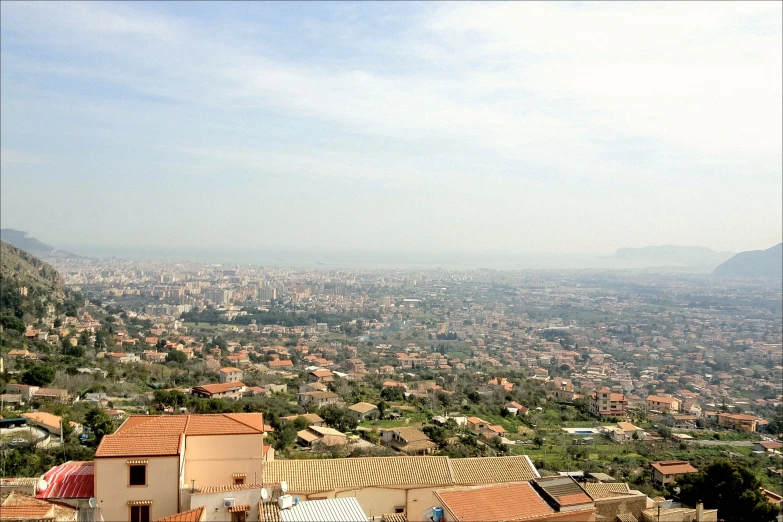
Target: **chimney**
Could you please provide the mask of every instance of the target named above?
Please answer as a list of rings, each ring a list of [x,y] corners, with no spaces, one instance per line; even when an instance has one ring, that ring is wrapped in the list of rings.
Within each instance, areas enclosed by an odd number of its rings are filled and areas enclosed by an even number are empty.
[[[703,520],[703,515],[704,507],[702,502],[698,502],[696,506],[696,517],[695,521],[698,522],[702,522]]]

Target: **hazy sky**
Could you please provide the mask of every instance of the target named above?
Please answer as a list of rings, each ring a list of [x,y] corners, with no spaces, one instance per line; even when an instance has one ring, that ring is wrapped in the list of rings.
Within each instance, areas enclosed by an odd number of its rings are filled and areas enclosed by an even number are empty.
[[[53,244],[92,243],[132,245],[537,252],[612,252],[616,247],[672,243],[735,251],[766,248],[781,241],[783,179],[781,154],[783,50],[781,2],[507,3],[213,3],[1,2],[1,226],[19,228]]]

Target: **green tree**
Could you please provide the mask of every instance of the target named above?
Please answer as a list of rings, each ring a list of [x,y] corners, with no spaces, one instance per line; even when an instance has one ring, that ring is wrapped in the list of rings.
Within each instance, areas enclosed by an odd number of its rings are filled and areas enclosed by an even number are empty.
[[[112,420],[104,411],[97,408],[91,408],[85,415],[85,426],[89,427],[95,436],[90,440],[93,446],[97,447],[105,435],[113,433],[114,429],[114,424]]]
[[[169,362],[173,361],[181,364],[187,362],[188,359],[186,354],[178,350],[171,350],[166,356],[165,361]]]
[[[745,466],[726,460],[720,460],[703,469],[698,473],[683,475],[677,482],[681,488],[680,499],[684,504],[693,505],[701,501],[706,509],[717,509],[720,517],[727,522],[771,522],[775,520],[781,509],[768,502],[761,491],[761,483],[752,470]]]
[[[55,371],[53,367],[48,365],[36,365],[24,372],[21,377],[22,383],[33,386],[43,387],[51,383],[55,377]]]
[[[321,409],[319,413],[326,423],[335,429],[342,432],[353,430],[358,426],[358,420],[350,414],[346,408],[334,405],[330,405]]]

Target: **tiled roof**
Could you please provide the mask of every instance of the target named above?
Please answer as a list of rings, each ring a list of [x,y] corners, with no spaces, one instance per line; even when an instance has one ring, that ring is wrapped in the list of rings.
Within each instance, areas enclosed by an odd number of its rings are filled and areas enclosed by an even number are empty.
[[[366,413],[378,409],[375,405],[368,403],[364,402],[360,402],[355,404],[348,407],[348,409],[354,411],[358,413]]]
[[[234,513],[250,511],[250,505],[248,504],[238,504],[228,509],[230,510],[227,510],[232,513]]]
[[[94,467],[93,462],[71,461],[52,468],[43,476],[48,487],[37,492],[36,498],[43,499],[82,499],[92,497],[94,492]]]
[[[158,519],[154,522],[199,522],[203,519],[205,508],[206,507],[202,506],[197,508]]]
[[[4,505],[0,510],[0,520],[18,521],[33,520],[37,521],[42,520],[55,520],[54,506]]]
[[[347,488],[398,485],[426,485],[437,486],[453,484],[447,457],[371,457],[365,458],[323,459],[303,460],[275,460],[265,464],[265,478],[272,482],[287,481],[291,492],[298,493],[305,493]]]
[[[674,398],[670,397],[666,397],[650,395],[651,396],[648,396],[646,400],[649,401],[665,404],[671,404],[675,402],[680,402],[679,399]]]
[[[433,491],[436,496],[457,522],[484,522],[489,520],[508,521],[519,521],[551,515],[555,512],[538,494],[529,483],[510,484],[441,490]]]
[[[537,472],[530,461],[526,456],[512,456],[510,457],[483,457],[450,459],[449,461],[456,484],[482,484],[506,482],[517,482],[528,481],[538,476]]]
[[[615,497],[624,494],[629,494],[630,490],[627,483],[586,483],[581,486],[593,499],[599,499]]]
[[[21,416],[29,420],[43,425],[49,427],[59,430],[61,425],[62,419],[61,417],[45,412],[34,412],[32,413],[25,413]]]
[[[661,473],[665,475],[692,473],[699,471],[687,461],[679,461],[673,460],[671,461],[663,461],[652,463],[652,466]]]
[[[239,382],[232,382],[212,384],[207,384],[193,387],[192,389],[198,393],[214,394],[221,393],[226,393],[226,392],[239,390],[245,386],[244,382],[237,381]]]
[[[263,433],[263,415],[259,413],[234,413],[232,414],[179,415],[169,416],[130,416],[114,434],[104,437],[95,455],[97,457],[146,456],[178,455],[181,436],[251,434]]]

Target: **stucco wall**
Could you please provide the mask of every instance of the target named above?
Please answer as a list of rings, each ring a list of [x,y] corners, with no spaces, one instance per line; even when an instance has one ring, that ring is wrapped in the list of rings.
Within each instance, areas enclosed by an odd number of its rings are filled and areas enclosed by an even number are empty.
[[[233,484],[233,473],[246,473],[245,483],[260,483],[262,479],[263,434],[250,434],[248,435],[234,435],[230,437],[220,436],[187,436],[185,442],[185,454],[184,485],[190,487],[194,478],[196,488],[200,487]]]
[[[597,518],[605,520],[616,520],[617,515],[624,513],[630,513],[639,520],[642,511],[646,509],[647,496],[643,495],[635,495],[634,496],[607,498],[609,499],[600,499],[595,501]]]
[[[178,478],[179,456],[147,458],[147,486],[129,486],[129,467],[127,463],[128,458],[98,458],[94,459],[95,473],[95,497],[104,520],[111,521],[128,521],[130,517],[129,500],[151,500],[150,513],[151,520],[178,513],[179,483]]]

